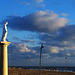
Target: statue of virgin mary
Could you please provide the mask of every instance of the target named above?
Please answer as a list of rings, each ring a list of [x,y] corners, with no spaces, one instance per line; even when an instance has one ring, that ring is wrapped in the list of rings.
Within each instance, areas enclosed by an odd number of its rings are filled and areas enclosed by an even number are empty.
[[[6,41],[7,35],[7,26],[8,22],[6,22],[3,29],[3,32],[1,41],[6,42],[8,41]]]

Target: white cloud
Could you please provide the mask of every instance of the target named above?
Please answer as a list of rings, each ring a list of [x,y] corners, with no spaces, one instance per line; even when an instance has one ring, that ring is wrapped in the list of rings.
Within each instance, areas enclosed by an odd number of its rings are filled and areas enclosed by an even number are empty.
[[[22,47],[22,49],[18,51],[23,52],[29,52],[31,51],[27,48]]]
[[[50,58],[50,55],[48,54],[42,54],[42,57],[45,58]]]
[[[55,47],[51,47],[50,50],[51,48],[51,53],[59,53],[59,50],[65,50],[63,48]]]
[[[24,43],[16,43],[15,42],[11,43],[11,45],[9,47],[9,51],[12,52],[23,52],[21,53],[26,52],[31,52],[30,48],[29,50],[29,45],[28,45]]]
[[[67,19],[62,17],[63,18],[59,18],[59,15],[55,13],[52,12],[50,13],[49,14],[49,10],[45,10],[47,11],[39,11],[33,14],[34,18],[33,16],[34,20],[34,23],[39,30],[43,30],[44,32],[44,30],[51,31],[57,30],[62,27],[63,27],[67,24],[68,20]]]
[[[33,2],[40,3],[44,1],[45,0],[32,0]]]
[[[69,53],[65,54],[68,56],[71,56],[71,54]]]
[[[59,50],[56,48],[52,47],[51,52],[52,53],[59,53]]]
[[[30,5],[31,3],[32,2],[22,1],[20,2],[19,3],[19,4]]]
[[[53,46],[47,46],[47,48],[46,46],[44,50],[46,50],[43,52],[50,53],[59,53],[59,51],[64,51],[64,48]]]
[[[65,13],[64,13],[60,14],[65,17],[69,15]]]
[[[17,44],[16,45],[16,49],[17,47],[18,51],[23,52],[30,52],[30,49],[28,47],[30,46],[24,43],[19,43]]]
[[[21,4],[25,5],[30,6],[30,8],[36,7],[39,8],[45,7],[45,6],[44,2],[43,4],[44,0],[32,0],[28,1],[22,1],[18,3]]]
[[[36,51],[34,50],[32,50],[32,53],[36,53]]]

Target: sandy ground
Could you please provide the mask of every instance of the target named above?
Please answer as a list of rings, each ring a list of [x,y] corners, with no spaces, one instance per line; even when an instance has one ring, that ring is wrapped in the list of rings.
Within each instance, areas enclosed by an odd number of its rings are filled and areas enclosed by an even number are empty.
[[[18,69],[13,68],[11,69],[10,67],[8,71],[9,75],[75,75],[75,72],[62,72],[50,71],[44,71],[34,70],[30,70],[18,68]]]

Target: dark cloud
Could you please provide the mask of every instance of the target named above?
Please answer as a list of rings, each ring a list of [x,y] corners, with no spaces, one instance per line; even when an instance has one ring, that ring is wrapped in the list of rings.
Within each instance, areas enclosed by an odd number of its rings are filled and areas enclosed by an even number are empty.
[[[40,33],[40,40],[46,42],[44,43],[45,47],[44,50],[45,52],[43,53],[51,53],[51,56],[56,57],[63,57],[65,53],[66,50],[67,52],[67,54],[65,55],[72,57],[74,57],[75,49],[75,25],[67,25],[67,26],[60,28],[57,32],[53,33]]]
[[[75,47],[75,25],[67,25],[67,26],[60,28],[57,32],[51,33],[40,33],[38,38],[41,40],[38,44],[40,44],[40,46],[36,46],[30,47],[30,50],[27,45],[27,50],[28,48],[27,52],[29,49],[29,52],[28,52],[31,56],[31,58],[36,58],[34,57],[38,58],[39,56],[41,44],[42,42],[41,41],[45,42],[44,43],[44,47],[45,46],[43,50],[44,55],[45,54],[48,54],[49,56],[56,57],[64,57],[65,51],[66,49],[67,51],[67,55],[72,57],[73,56],[74,56],[75,49],[74,45]],[[11,50],[12,52],[9,53],[11,53],[14,51],[17,52],[15,51],[19,52],[23,53],[21,52],[25,52],[28,53],[24,50],[26,50],[26,47],[23,47],[26,45],[20,44],[15,44],[17,43],[13,44],[11,47]],[[20,40],[23,42],[30,43],[28,42],[33,42],[33,43],[36,41],[30,40]],[[47,53],[52,53],[50,55]],[[18,47],[19,45],[19,49]],[[35,56],[32,56],[33,55]]]
[[[2,22],[3,24],[6,20],[9,24],[7,25],[12,29],[17,30],[21,30],[24,31],[22,30],[32,31],[45,32],[52,32],[56,31],[60,28],[66,26],[66,25],[68,21],[67,19],[62,17],[63,18],[59,18],[59,15],[55,13],[52,11],[47,10],[45,11],[39,11],[26,16],[21,17],[19,16],[8,16],[7,19]]]
[[[47,33],[40,34],[40,39],[44,41],[49,41],[50,39],[51,42],[56,41],[60,42],[67,41],[75,41],[75,34],[74,36],[75,32],[75,25],[68,25],[66,26],[61,28],[56,32],[51,34]],[[43,37],[44,37],[44,38],[43,39]]]
[[[11,66],[12,64],[12,62],[15,63],[16,62],[18,61],[21,60],[20,63],[21,61],[20,66],[22,62],[23,64],[21,65],[25,64],[23,63],[25,59],[25,63],[28,59],[30,63],[34,65],[33,63],[35,63],[35,61],[37,66],[39,63],[40,49],[41,45],[39,46],[29,47],[27,44],[23,43],[18,43],[14,42],[12,43],[11,44],[8,49],[9,54],[8,52],[9,56],[9,62]],[[44,44],[44,47],[42,51],[42,60],[44,63],[45,64],[49,62],[50,60],[52,64],[55,60],[56,61],[56,65],[57,64],[59,60],[63,59],[65,56],[65,52],[67,56],[70,57],[74,57],[75,55],[75,49],[74,51],[75,47],[73,46],[72,46],[68,48],[64,48],[63,46],[62,47],[58,46],[62,43],[61,41],[57,47],[57,45],[53,46],[55,45]],[[49,42],[48,41],[50,42],[51,41],[49,40],[45,42]],[[43,61],[43,59],[48,61],[44,62],[46,61]],[[59,42],[55,42],[56,44]],[[66,43],[63,43],[62,46],[64,44]],[[15,62],[14,62],[12,61],[14,60],[15,61]],[[36,62],[37,60],[38,62]],[[62,64],[62,61],[61,62]]]
[[[65,18],[59,18],[58,14],[55,13],[51,11],[50,13],[47,11],[40,11],[29,15],[21,17],[19,16],[8,16],[8,18],[2,22],[3,24],[6,20],[7,22],[8,20],[9,24],[8,26],[12,29],[15,30],[19,30],[17,31],[21,30],[21,31],[25,30],[29,31],[33,31],[42,32],[37,34],[39,34],[38,37],[40,40],[40,42],[37,44],[41,44],[41,40],[43,43],[44,41],[44,46],[45,46],[43,50],[43,58],[47,57],[48,58],[53,57],[51,58],[60,57],[64,57],[65,49],[66,47],[66,49],[68,52],[67,51],[67,56],[71,56],[70,57],[74,56],[74,51],[71,51],[73,52],[70,51],[75,49],[74,45],[75,47],[75,34],[74,36],[75,30],[75,25],[66,25],[66,24],[68,20]],[[32,59],[33,58],[39,58],[40,48],[40,46],[36,46],[32,47],[29,48],[29,46],[25,44],[21,43],[13,43],[9,48],[9,52],[10,58],[14,59],[13,58],[15,55],[17,60],[17,57],[24,59],[25,57],[25,53],[27,58],[28,57]],[[20,40],[21,42],[30,43],[28,42],[34,43],[34,41],[30,39],[28,40]],[[15,37],[12,39],[18,40],[20,39]]]
[[[13,37],[12,39],[17,41],[21,40],[17,37]]]
[[[33,43],[35,41],[33,40],[21,40],[21,42],[29,43]]]

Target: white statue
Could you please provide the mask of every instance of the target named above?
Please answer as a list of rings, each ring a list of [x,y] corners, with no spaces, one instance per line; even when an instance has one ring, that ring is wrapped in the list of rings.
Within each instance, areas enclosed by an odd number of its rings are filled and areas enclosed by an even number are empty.
[[[7,35],[7,26],[8,22],[6,22],[3,29],[3,33],[1,41],[6,42],[8,41],[6,41]]]

